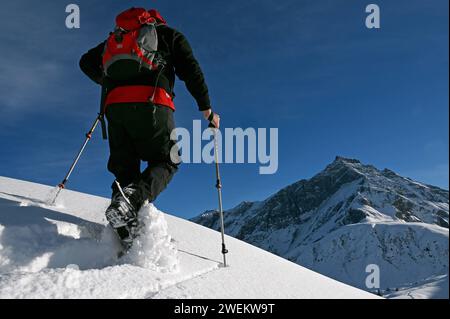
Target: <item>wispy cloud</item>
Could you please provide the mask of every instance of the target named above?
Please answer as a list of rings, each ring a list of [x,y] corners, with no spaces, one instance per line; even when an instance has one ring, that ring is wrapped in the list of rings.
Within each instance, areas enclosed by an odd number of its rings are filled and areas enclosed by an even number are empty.
[[[63,68],[60,64],[52,62],[37,63],[34,59],[28,60],[22,57],[7,57],[9,64],[0,65],[0,103],[3,115],[10,115],[16,112],[22,112],[27,108],[33,105],[39,104],[40,111],[48,105],[50,101],[55,102],[57,95],[53,94],[57,88],[57,85],[62,82]],[[46,104],[41,102],[46,100]]]

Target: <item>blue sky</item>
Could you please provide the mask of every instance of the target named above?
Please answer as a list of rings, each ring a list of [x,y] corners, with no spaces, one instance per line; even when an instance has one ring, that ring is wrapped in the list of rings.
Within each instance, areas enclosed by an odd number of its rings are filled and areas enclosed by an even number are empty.
[[[309,178],[322,169],[338,155],[355,158],[382,168],[389,168],[403,175],[448,189],[449,164],[448,81],[448,0],[418,0],[374,1],[381,7],[381,30],[369,30],[364,26],[365,6],[373,2],[357,0],[313,0],[148,1],[73,1],[81,8],[81,29],[70,30],[65,27],[65,8],[69,1],[40,1],[4,0],[0,14],[0,42],[2,59],[0,63],[0,175],[53,185],[61,181],[98,110],[99,89],[78,70],[78,58],[88,49],[103,40],[112,28],[115,14],[132,5],[158,8],[170,25],[180,30],[188,37],[206,76],[213,105],[226,127],[279,127],[279,171],[273,175],[259,175],[256,164],[222,164],[224,206],[229,209],[241,201],[263,199],[285,186],[302,178]],[[156,204],[161,210],[183,217],[190,217],[217,206],[213,165],[185,163]],[[108,147],[97,132],[67,186],[71,189],[109,197],[109,186],[113,179],[106,169]],[[189,128],[200,115],[181,82],[176,85],[176,125]]]

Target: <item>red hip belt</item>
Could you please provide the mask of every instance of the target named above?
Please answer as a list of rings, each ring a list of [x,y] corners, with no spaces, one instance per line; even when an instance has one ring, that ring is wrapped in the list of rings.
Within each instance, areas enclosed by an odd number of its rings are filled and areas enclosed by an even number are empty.
[[[105,107],[112,104],[123,103],[146,103],[150,102],[156,104],[163,105],[175,110],[175,107],[171,95],[166,92],[163,88],[141,85],[134,86],[125,86],[117,87],[112,90],[108,92],[107,97],[105,103]]]

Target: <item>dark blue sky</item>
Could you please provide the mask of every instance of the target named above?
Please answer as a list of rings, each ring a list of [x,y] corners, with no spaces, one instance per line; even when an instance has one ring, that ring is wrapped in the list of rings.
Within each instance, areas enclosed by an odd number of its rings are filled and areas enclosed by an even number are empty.
[[[69,31],[65,26],[65,8],[69,1],[40,1],[4,0],[0,14],[0,46],[1,50],[0,75],[0,175],[53,185],[61,181],[98,109],[99,89],[78,70],[78,59],[84,52],[104,39],[112,28],[115,14],[132,5],[158,8],[170,25],[185,33],[190,41],[206,75],[214,108],[221,114],[225,127],[279,127],[279,169],[276,175],[259,175],[256,164],[222,164],[225,208],[230,208],[242,201],[263,199],[283,187],[302,178],[308,178],[322,169],[338,155],[356,158],[381,168],[387,168],[420,181],[448,188],[449,161],[448,86],[448,0],[415,0],[375,1],[381,8],[381,30],[365,29],[365,6],[373,2],[357,0],[322,0],[140,1],[75,1],[81,8],[81,29]],[[156,204],[161,210],[183,217],[190,217],[217,206],[213,165],[185,164]],[[97,132],[68,184],[70,189],[106,196],[113,178],[106,170],[108,147]],[[176,125],[189,128],[200,115],[181,82],[176,85]]]

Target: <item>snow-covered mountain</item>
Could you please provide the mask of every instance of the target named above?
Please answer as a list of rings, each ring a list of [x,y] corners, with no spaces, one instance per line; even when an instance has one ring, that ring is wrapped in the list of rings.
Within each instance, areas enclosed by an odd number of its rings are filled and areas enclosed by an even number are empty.
[[[139,213],[145,225],[143,232],[129,254],[118,261],[117,256],[118,244],[116,238],[109,228],[105,227],[104,212],[109,203],[108,199],[65,190],[61,194],[54,207],[47,204],[54,193],[52,187],[0,177],[0,298],[377,298],[377,296],[331,279],[236,239],[226,236],[229,266],[225,268],[221,266],[220,233],[182,219],[162,213],[152,205],[145,206]]]
[[[417,287],[425,283],[429,286],[435,277],[447,285],[438,285],[436,289],[428,289],[428,297],[448,297],[448,275],[449,245],[448,239],[449,213],[449,192],[440,188],[423,184],[401,176],[388,169],[380,170],[370,165],[365,165],[357,160],[338,157],[321,172],[309,180],[301,180],[281,190],[264,201],[256,202],[245,202],[225,212],[226,234],[247,242],[330,277],[366,290],[366,265],[376,264],[380,270],[381,291],[387,295],[394,291],[400,291],[391,297],[399,297],[401,291],[416,291],[417,296],[424,296]],[[216,230],[219,226],[218,213],[208,211],[191,220]]]

